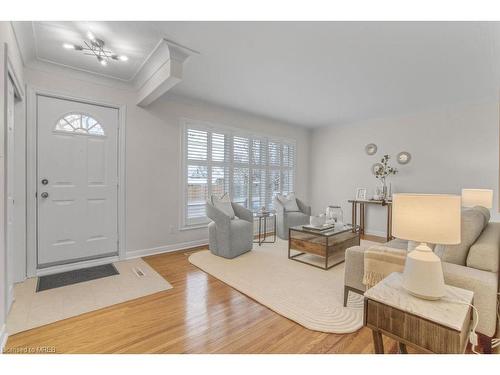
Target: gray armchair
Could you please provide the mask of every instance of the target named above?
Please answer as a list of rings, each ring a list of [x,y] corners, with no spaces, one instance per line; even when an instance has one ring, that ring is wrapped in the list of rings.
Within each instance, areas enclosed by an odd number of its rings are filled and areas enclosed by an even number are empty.
[[[235,203],[231,203],[233,209],[236,217],[232,220],[227,214],[216,208],[212,203],[206,202],[206,214],[213,221],[208,224],[209,236],[209,250],[215,255],[227,258],[234,258],[248,251],[252,250],[253,244],[253,215],[251,211]]]
[[[287,240],[289,236],[289,229],[290,227],[308,224],[311,213],[311,207],[306,205],[306,204],[297,198],[296,201],[300,211],[286,211],[284,207],[280,201],[275,197],[273,201],[273,204],[276,211],[277,225],[277,233],[278,237],[282,239]]]

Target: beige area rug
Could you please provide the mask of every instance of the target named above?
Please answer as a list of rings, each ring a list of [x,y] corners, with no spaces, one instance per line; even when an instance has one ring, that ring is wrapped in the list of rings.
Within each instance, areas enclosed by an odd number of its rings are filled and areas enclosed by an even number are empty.
[[[141,258],[113,263],[120,274],[90,281],[47,290],[36,293],[37,278],[31,278],[21,283],[16,284],[14,290],[15,300],[7,320],[7,330],[10,335],[47,324],[120,303],[172,288],[170,284],[147,264]],[[134,271],[134,267],[142,270],[145,276],[139,277]]]
[[[326,271],[288,259],[287,254],[287,241],[278,240],[275,244],[254,245],[253,250],[234,259],[227,259],[213,255],[208,250],[195,253],[190,256],[189,260],[192,264],[283,316],[296,322],[309,329],[329,333],[351,333],[361,328],[363,319],[363,297],[354,293],[349,293],[348,307],[343,307],[344,273],[344,262]],[[322,258],[310,256],[309,260],[316,261],[320,264],[324,264]]]

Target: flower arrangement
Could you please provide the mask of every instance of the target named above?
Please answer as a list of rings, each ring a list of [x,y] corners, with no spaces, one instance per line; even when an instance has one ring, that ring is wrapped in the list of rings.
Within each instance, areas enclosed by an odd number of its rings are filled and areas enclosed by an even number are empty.
[[[382,158],[379,166],[374,171],[375,176],[382,184],[383,192],[382,190],[383,199],[387,199],[387,191],[386,178],[392,175],[396,175],[399,171],[397,169],[389,165],[390,156],[386,154]]]

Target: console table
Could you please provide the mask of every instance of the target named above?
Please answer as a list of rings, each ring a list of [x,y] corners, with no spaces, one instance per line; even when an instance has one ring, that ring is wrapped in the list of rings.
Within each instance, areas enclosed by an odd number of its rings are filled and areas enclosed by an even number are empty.
[[[387,229],[386,240],[389,241],[393,239],[392,234],[392,201],[372,200],[359,200],[355,199],[353,200],[348,200],[348,202],[352,204],[352,222],[354,229],[358,224],[358,204],[359,206],[359,230],[361,235],[365,233],[365,205],[377,205],[382,206],[387,208]]]

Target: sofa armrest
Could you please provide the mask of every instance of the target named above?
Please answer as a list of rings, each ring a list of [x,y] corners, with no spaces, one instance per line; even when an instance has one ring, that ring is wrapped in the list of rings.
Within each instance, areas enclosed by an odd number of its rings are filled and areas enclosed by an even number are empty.
[[[232,207],[234,211],[236,216],[240,219],[253,223],[253,213],[248,209],[238,204],[234,203],[232,203]]]
[[[230,217],[220,210],[211,204],[207,202],[206,205],[206,214],[210,219],[216,223],[216,225],[222,225],[229,226],[231,219]]]
[[[451,263],[443,262],[442,265],[446,284],[465,289],[470,290],[474,292],[474,305],[477,309],[479,314],[479,321],[477,329],[478,332],[490,337],[494,336],[496,329],[497,311],[498,273],[489,272]]]
[[[311,206],[306,205],[304,202],[298,199],[296,199],[297,204],[302,213],[307,214],[305,215],[311,216]]]
[[[363,283],[364,267],[364,253],[368,247],[366,246],[354,246],[347,249],[345,253],[345,262],[344,281],[344,285],[361,291],[365,291],[366,287]]]

